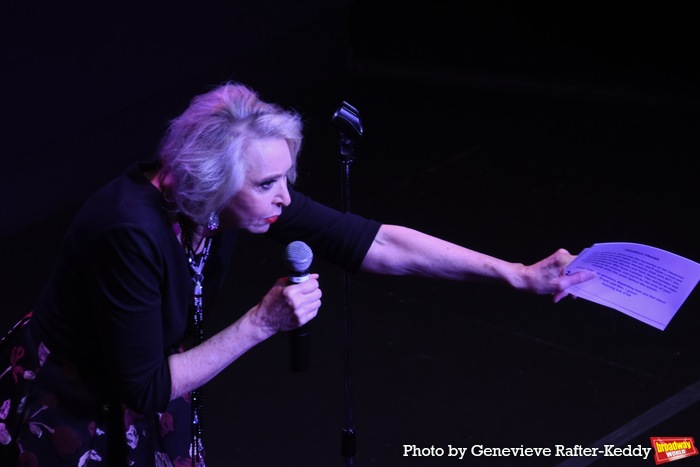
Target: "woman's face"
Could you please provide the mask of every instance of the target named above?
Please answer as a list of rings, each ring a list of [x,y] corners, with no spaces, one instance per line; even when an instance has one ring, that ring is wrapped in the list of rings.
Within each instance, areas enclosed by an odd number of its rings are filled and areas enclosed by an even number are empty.
[[[290,203],[290,197],[287,185],[287,174],[292,167],[292,160],[288,145],[284,138],[269,138],[251,141],[244,155],[247,165],[247,171],[243,185],[239,192],[233,196],[220,215],[222,227],[238,227],[253,233],[265,233],[281,213],[283,207]]]

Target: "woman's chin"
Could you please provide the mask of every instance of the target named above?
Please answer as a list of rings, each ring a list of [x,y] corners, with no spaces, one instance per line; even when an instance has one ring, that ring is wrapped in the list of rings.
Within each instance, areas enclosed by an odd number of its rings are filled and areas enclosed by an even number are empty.
[[[269,230],[270,226],[270,224],[265,223],[267,224],[259,224],[242,227],[250,233],[257,234],[261,234],[265,233]]]

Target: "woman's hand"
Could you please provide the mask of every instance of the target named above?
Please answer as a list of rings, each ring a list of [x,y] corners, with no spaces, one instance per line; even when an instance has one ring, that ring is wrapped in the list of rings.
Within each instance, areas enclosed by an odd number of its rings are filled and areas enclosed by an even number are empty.
[[[523,266],[522,274],[523,282],[517,288],[539,294],[552,294],[555,303],[570,294],[565,290],[573,285],[579,284],[595,277],[595,273],[591,271],[580,271],[566,276],[566,268],[575,257],[564,249],[559,249],[552,255],[530,266]]]
[[[197,346],[184,352],[174,354],[168,357],[171,375],[171,400],[203,385],[251,348],[280,331],[286,331],[299,327],[315,317],[321,304],[321,291],[319,287],[318,274],[311,274],[308,280],[302,283],[289,285],[286,278],[279,279],[258,304],[252,308],[238,320]]]
[[[280,278],[251,312],[255,323],[268,333],[272,334],[297,328],[305,324],[316,316],[321,304],[322,293],[318,281],[318,274],[311,274],[308,280],[297,284],[290,284],[288,278]]]

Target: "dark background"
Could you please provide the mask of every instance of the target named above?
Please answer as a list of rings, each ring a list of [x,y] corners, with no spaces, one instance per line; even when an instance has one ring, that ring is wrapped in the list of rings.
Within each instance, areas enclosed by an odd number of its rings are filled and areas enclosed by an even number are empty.
[[[2,163],[0,190],[3,327],[8,327],[30,308],[48,273],[64,228],[84,198],[131,163],[151,156],[168,121],[184,109],[192,96],[226,80],[243,81],[265,98],[299,110],[306,120],[306,139],[300,162],[299,188],[320,201],[340,207],[339,133],[329,118],[343,99],[360,109],[365,133],[357,148],[351,179],[351,210],[385,222],[404,224],[507,260],[532,264],[563,246],[574,253],[597,242],[626,241],[649,244],[698,261],[697,225],[698,85],[697,32],[689,6],[581,3],[546,7],[510,1],[309,1],[201,2],[195,7],[182,2],[164,2],[157,7],[79,2],[63,5],[0,1],[0,56]],[[598,442],[649,447],[649,436],[699,436],[698,294],[694,291],[663,333],[610,309],[580,299],[553,304],[548,297],[530,296],[495,285],[442,283],[414,278],[351,277],[354,407],[358,447],[355,465],[399,466],[434,465],[558,466],[567,458],[403,457],[404,445],[518,447],[591,446]],[[314,324],[311,371],[299,375],[288,370],[286,335],[276,336],[253,350],[207,386],[206,436],[210,465],[313,466],[343,465],[339,439],[343,424],[343,274],[319,258],[313,265],[322,275],[324,307]],[[259,237],[244,237],[225,306],[206,323],[214,332],[258,301],[282,271],[282,247]],[[652,460],[574,457],[569,465],[652,465]]]

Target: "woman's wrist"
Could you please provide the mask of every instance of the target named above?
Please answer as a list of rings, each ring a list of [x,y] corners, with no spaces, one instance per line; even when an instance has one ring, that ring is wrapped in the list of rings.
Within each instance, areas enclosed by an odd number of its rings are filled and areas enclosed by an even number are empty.
[[[269,319],[269,314],[262,310],[264,304],[260,303],[247,312],[244,316],[240,324],[251,337],[258,342],[262,342],[277,333],[278,329],[273,322]]]

